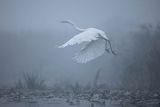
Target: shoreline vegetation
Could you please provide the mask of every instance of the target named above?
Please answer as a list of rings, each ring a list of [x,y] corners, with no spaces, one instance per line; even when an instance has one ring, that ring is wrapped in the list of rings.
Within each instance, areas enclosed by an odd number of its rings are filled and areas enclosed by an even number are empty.
[[[99,89],[93,90],[95,89],[90,90],[79,88],[73,90],[73,89],[68,90],[64,89],[58,89],[60,90],[54,89],[44,89],[40,90],[36,89],[35,90],[31,89],[20,89],[14,88],[2,89],[1,87],[0,92],[0,103],[6,103],[13,102],[20,103],[24,102],[33,103],[37,103],[40,101],[44,101],[48,102],[49,101],[53,103],[58,102],[58,103],[65,102],[68,104],[72,105],[80,104],[80,102],[85,101],[86,101],[89,103],[105,105],[107,103],[108,105],[108,103],[112,105],[123,105],[128,104],[145,106],[148,105],[160,105],[160,91],[158,90],[153,91],[145,90],[124,90],[120,89],[115,90]]]

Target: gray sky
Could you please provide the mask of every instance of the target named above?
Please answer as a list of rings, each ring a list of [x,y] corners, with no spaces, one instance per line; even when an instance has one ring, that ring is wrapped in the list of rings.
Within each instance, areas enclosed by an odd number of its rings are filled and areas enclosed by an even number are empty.
[[[86,83],[92,81],[94,75],[98,68],[102,67],[103,71],[102,77],[103,81],[111,83],[112,79],[119,74],[116,70],[124,67],[118,64],[123,57],[123,55],[115,58],[111,55],[106,54],[86,64],[78,64],[72,60],[75,52],[79,50],[75,47],[68,47],[65,49],[58,49],[54,47],[61,44],[65,42],[74,35],[78,33],[70,26],[59,23],[60,21],[65,19],[69,19],[73,21],[78,25],[83,28],[94,27],[104,30],[106,32],[111,34],[109,37],[111,38],[114,48],[118,51],[120,51],[120,46],[125,38],[128,32],[136,29],[139,24],[150,23],[154,25],[160,21],[160,16],[159,12],[160,8],[160,0],[0,0],[0,60],[0,83],[3,84],[8,83],[12,83],[21,77],[22,72],[26,72],[30,71],[39,72],[43,77],[47,79],[49,84],[61,81],[78,81]]]

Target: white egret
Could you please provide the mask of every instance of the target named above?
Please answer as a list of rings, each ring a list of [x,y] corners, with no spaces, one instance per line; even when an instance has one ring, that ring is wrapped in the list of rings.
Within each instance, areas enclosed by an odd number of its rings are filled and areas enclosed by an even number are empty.
[[[60,21],[63,23],[67,23],[73,26],[76,30],[80,31],[80,33],[76,35],[68,41],[62,45],[60,46],[59,47],[59,48],[63,48],[69,45],[71,45],[71,46],[76,44],[80,44],[86,42],[85,46],[81,49],[79,53],[78,53],[72,58],[74,59],[79,63],[85,63],[94,59],[100,56],[106,51],[109,53],[111,51],[112,54],[116,55],[116,54],[112,49],[111,43],[109,39],[106,35],[104,31],[94,28],[92,28],[82,29],[75,25],[72,21],[68,20]],[[109,48],[107,47],[108,45],[109,43]]]

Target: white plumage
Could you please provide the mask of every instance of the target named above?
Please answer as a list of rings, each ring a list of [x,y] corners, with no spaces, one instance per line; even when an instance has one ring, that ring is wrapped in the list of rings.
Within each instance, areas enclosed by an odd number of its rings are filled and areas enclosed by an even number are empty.
[[[72,22],[68,20],[64,20],[66,21],[62,21],[62,23],[68,23],[72,25],[75,29],[81,32],[82,33],[80,33],[76,35],[64,44],[60,46],[59,47],[59,48],[63,48],[69,45],[82,44],[80,43],[86,42],[86,45],[81,49],[79,53],[75,53],[77,54],[72,58],[74,59],[79,63],[85,63],[94,59],[102,55],[105,51],[110,52],[109,49],[108,47],[107,49],[107,44],[108,42],[112,53],[115,54],[115,53],[112,49],[111,44],[108,38],[103,31],[95,28],[82,29],[78,27]]]

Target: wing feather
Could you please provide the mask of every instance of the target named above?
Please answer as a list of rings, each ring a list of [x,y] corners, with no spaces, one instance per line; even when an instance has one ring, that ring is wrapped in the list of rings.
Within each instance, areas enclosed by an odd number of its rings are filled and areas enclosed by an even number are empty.
[[[77,44],[79,44],[83,42],[89,42],[93,40],[97,40],[98,38],[96,37],[100,36],[96,33],[92,31],[88,30],[85,31],[75,36],[68,41],[64,44],[60,46],[59,47],[59,48],[63,48],[69,45],[72,45],[70,46]]]
[[[85,45],[86,46],[82,49],[81,50],[79,53],[76,53],[75,57],[72,58],[74,59],[79,63],[85,63],[94,59],[102,55],[105,51],[105,41],[102,39],[97,39],[99,40],[94,40]]]

